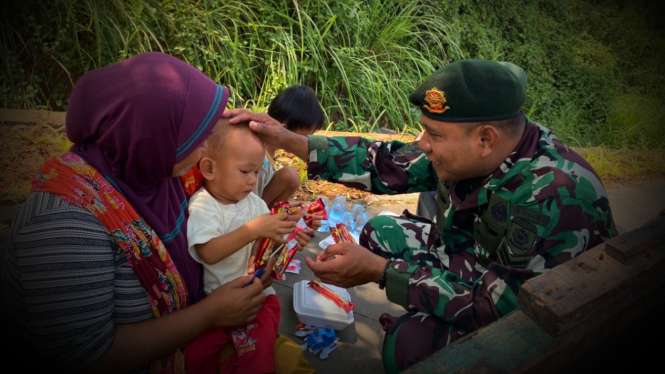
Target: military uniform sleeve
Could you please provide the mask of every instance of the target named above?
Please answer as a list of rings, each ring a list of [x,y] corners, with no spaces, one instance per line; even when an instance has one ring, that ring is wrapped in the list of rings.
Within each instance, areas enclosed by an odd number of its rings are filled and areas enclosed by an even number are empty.
[[[418,147],[418,142],[406,143],[398,141],[383,142],[375,141],[360,137],[340,137],[308,136],[309,144],[308,178],[315,180],[321,179],[377,194],[398,194],[432,190],[436,188],[436,175],[429,161]]]
[[[512,207],[510,217],[496,250],[485,248],[472,240],[473,246],[450,254],[439,247],[438,255],[443,267],[429,267],[407,262],[401,259],[394,260],[386,273],[386,290],[388,299],[410,310],[414,309],[436,316],[468,331],[473,331],[517,309],[517,297],[522,284],[529,279],[573,258],[588,249],[592,248],[615,235],[614,224],[609,209],[599,208],[599,204],[594,204],[570,197],[552,197],[544,200]],[[485,268],[479,253],[488,253],[489,262]]]

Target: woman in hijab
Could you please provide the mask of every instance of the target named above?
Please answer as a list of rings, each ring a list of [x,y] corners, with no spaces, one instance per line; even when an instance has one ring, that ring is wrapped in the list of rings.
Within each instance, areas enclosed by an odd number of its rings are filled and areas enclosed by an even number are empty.
[[[9,327],[16,340],[12,342],[19,365],[44,367],[53,372],[112,372],[145,371],[165,373],[184,372],[183,348],[188,341],[209,327],[238,325],[254,319],[264,298],[262,290],[272,282],[268,274],[246,286],[252,276],[240,277],[199,301],[202,290],[201,267],[188,255],[186,239],[187,206],[188,198],[178,178],[198,162],[207,144],[206,139],[222,115],[229,96],[228,89],[215,83],[195,68],[169,55],[149,51],[108,67],[86,73],[76,84],[71,95],[66,121],[67,136],[74,144],[70,151],[48,160],[33,178],[33,191],[14,220],[2,271],[6,287]],[[276,346],[278,359],[289,360],[288,367],[276,362],[277,372],[313,372],[296,343],[281,337]],[[23,352],[29,355],[29,361],[18,361]]]

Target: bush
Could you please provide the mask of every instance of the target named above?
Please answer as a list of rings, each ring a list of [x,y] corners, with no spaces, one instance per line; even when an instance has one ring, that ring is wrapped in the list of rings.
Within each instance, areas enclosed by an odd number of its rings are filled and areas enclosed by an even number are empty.
[[[296,83],[315,88],[332,129],[368,132],[384,127],[418,133],[417,118],[407,100],[409,93],[427,76],[441,66],[463,58],[481,58],[511,61],[523,67],[529,78],[528,98],[525,108],[531,118],[551,128],[561,137],[583,145],[643,142],[637,134],[644,134],[655,147],[663,143],[663,132],[653,130],[663,125],[665,80],[663,22],[657,15],[658,0],[627,2],[619,0],[535,0],[531,1],[505,0],[348,0],[178,1],[160,0],[106,1],[84,0],[29,1],[9,0],[0,5],[3,43],[0,48],[2,67],[0,101],[5,108],[28,108],[66,110],[68,97],[75,81],[86,71],[104,66],[145,51],[163,51],[185,60],[232,90],[231,105],[262,110],[279,90]]]

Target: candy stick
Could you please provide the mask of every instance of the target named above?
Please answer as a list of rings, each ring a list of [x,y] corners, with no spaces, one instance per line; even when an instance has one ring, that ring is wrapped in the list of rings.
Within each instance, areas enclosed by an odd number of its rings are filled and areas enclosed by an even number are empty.
[[[316,281],[309,281],[308,285],[321,294],[332,301],[338,306],[344,309],[348,313],[355,308],[355,304],[342,298],[338,293],[332,290],[320,283]]]

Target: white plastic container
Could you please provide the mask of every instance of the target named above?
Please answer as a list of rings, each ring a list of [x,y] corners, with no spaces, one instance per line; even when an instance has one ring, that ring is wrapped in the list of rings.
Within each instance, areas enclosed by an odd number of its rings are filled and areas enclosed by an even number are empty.
[[[293,303],[295,312],[300,323],[314,326],[322,328],[329,326],[338,331],[342,330],[354,322],[353,311],[347,312],[332,301],[324,296],[307,284],[310,280],[303,280],[294,284],[294,288]],[[336,292],[346,300],[351,302],[350,295],[346,289],[323,283],[322,284]]]

